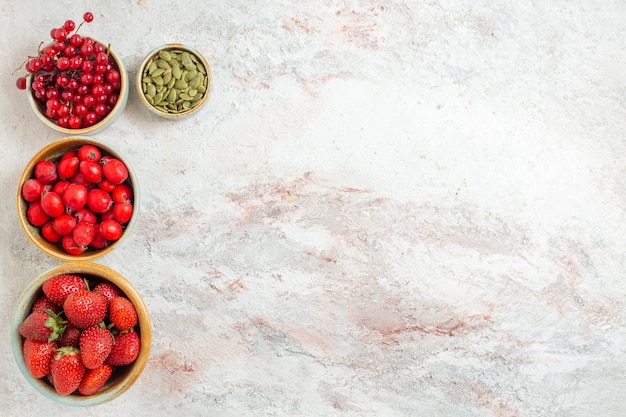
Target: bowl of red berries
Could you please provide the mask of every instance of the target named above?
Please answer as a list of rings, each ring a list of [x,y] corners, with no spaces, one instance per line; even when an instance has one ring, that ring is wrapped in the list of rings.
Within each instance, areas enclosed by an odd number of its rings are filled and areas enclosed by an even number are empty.
[[[116,121],[123,112],[126,106],[129,88],[127,72],[120,58],[109,45],[78,32],[83,24],[93,21],[93,14],[88,12],[83,15],[83,22],[78,25],[72,20],[68,20],[61,26],[50,31],[51,42],[40,48],[35,55],[28,58],[22,66],[26,73],[21,75],[16,82],[17,88],[27,90],[28,100],[36,116],[52,129],[67,134],[92,134],[108,127]]]
[[[28,285],[18,300],[12,321],[11,338],[13,355],[22,374],[34,388],[48,398],[59,403],[75,406],[92,406],[112,400],[130,388],[139,377],[148,361],[152,336],[151,323],[146,306],[140,294],[127,278],[109,267],[85,261],[76,261],[59,265],[43,273]]]
[[[92,260],[105,254],[117,247],[130,233],[137,218],[139,203],[139,189],[135,173],[127,159],[118,151],[102,141],[87,137],[78,136],[64,138],[48,144],[33,156],[26,166],[19,180],[17,195],[17,213],[22,228],[30,241],[44,253],[63,261]]]

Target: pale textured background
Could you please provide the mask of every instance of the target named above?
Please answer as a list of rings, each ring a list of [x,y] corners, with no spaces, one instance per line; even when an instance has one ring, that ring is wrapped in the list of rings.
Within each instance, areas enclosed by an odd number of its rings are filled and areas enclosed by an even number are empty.
[[[113,127],[96,136],[119,149],[131,160],[141,182],[141,211],[132,236],[122,247],[98,261],[124,273],[144,295],[154,323],[152,358],[138,382],[115,402],[82,411],[50,403],[27,384],[11,358],[8,325],[2,326],[0,408],[6,416],[62,415],[67,416],[320,416],[617,417],[626,414],[625,246],[626,242],[626,3],[618,0],[486,1],[279,1],[235,0],[38,2],[0,0],[2,97],[0,117],[1,301],[0,319],[7,324],[18,296],[32,278],[58,263],[34,249],[20,230],[15,213],[16,182],[25,164],[40,147],[61,136],[42,125],[31,112],[24,93],[15,89],[12,71],[47,38],[50,29],[91,9],[96,19],[81,32],[111,43],[134,77],[139,61],[153,46],[178,41],[201,50],[213,67],[214,89],[208,105],[197,117],[176,123],[160,120],[142,108],[132,89],[126,112]]]

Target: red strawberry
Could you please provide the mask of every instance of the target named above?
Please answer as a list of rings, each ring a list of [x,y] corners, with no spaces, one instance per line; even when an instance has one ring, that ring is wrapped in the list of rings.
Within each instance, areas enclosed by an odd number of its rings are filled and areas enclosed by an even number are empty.
[[[107,297],[108,301],[115,297],[123,296],[123,292],[116,286],[109,282],[103,281],[95,285],[93,291],[101,294]]]
[[[103,364],[98,367],[93,369],[88,369],[85,374],[80,384],[77,389],[80,394],[85,395],[91,395],[99,391],[104,385],[111,375],[113,371],[113,367],[107,364]]]
[[[66,396],[76,391],[85,373],[86,369],[82,362],[79,350],[74,347],[63,347],[58,349],[52,359],[50,373],[52,382],[57,393],[62,396]]]
[[[51,359],[57,346],[57,342],[50,342],[28,339],[24,339],[23,348],[23,355],[26,366],[32,376],[36,378],[42,378],[50,372]]]
[[[30,313],[18,328],[19,334],[28,339],[50,342],[59,338],[65,329],[66,321],[50,310],[44,311],[37,311]]]
[[[121,366],[130,364],[137,358],[140,348],[140,339],[138,333],[133,331],[117,333],[114,337],[114,345],[108,357],[105,362],[106,363],[112,366]]]
[[[80,329],[85,329],[94,325],[102,321],[106,315],[108,307],[108,301],[105,296],[88,290],[79,290],[68,295],[63,305],[63,309],[67,318],[68,322]]]
[[[58,313],[61,311],[61,307],[52,301],[44,295],[42,295],[36,299],[31,309],[31,312],[38,311],[52,310],[54,313]]]
[[[115,297],[109,301],[109,318],[116,328],[121,331],[128,330],[137,324],[137,313],[132,303],[126,297]]]
[[[66,347],[70,346],[77,347],[79,346],[79,341],[81,330],[69,323],[68,322],[62,336],[58,340],[58,345],[61,347]]]
[[[79,346],[83,363],[87,369],[93,369],[98,367],[103,364],[111,351],[114,342],[114,338],[110,330],[103,326],[96,325],[86,329],[81,333],[79,341]]]
[[[45,295],[53,302],[62,307],[66,298],[71,293],[81,290],[87,290],[87,284],[85,280],[79,276],[63,274],[52,277],[43,283],[42,288]]]

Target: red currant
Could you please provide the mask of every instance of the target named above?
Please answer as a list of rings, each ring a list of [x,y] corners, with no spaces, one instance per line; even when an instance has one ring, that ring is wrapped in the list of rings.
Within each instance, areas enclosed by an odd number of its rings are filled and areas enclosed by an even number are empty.
[[[74,115],[70,117],[69,118],[68,123],[70,128],[75,129],[81,128],[80,127],[82,123],[80,116]]]
[[[90,12],[85,12],[83,16],[83,20],[88,23],[92,22],[94,18],[93,14]]]
[[[63,26],[63,27],[68,33],[73,31],[75,28],[75,22],[72,20],[66,20],[66,21]]]
[[[25,90],[27,85],[27,82],[26,77],[19,77],[16,82],[16,84],[17,88],[21,90]]]

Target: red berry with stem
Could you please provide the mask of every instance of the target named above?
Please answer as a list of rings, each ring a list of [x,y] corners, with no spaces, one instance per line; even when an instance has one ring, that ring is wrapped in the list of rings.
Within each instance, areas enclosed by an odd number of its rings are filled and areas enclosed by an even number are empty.
[[[77,152],[77,156],[80,161],[99,161],[101,158],[101,152],[96,145],[86,144],[79,148]]]
[[[93,14],[90,12],[85,12],[83,16],[83,20],[88,23],[92,22],[94,18]]]
[[[34,174],[35,178],[39,180],[43,184],[50,184],[54,182],[58,179],[58,175],[56,167],[56,164],[50,161],[44,160],[36,163],[34,170]]]
[[[61,243],[63,248],[68,254],[73,255],[79,255],[83,253],[87,250],[87,247],[77,244],[74,240],[73,235],[70,234],[62,237]]]

